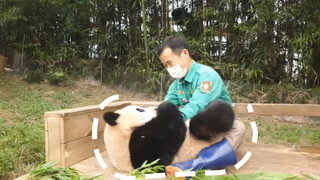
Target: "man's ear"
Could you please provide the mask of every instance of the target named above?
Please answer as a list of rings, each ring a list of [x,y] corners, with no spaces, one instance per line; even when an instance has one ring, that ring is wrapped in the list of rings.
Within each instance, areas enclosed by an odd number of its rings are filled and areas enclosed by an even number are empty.
[[[182,52],[182,54],[186,56],[190,56],[189,51],[187,49],[183,49]]]
[[[106,123],[107,123],[111,126],[113,126],[117,125],[116,119],[117,120],[119,118],[120,114],[113,112],[106,112],[103,117]]]

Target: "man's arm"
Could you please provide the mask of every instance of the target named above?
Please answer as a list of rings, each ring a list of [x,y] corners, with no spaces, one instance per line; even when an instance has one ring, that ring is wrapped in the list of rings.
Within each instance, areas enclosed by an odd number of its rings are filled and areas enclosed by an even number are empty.
[[[197,87],[188,103],[182,108],[180,110],[182,113],[183,117],[185,121],[191,118],[204,109],[211,101],[220,97],[222,89],[223,83],[222,79],[221,78],[218,73],[214,72],[216,73],[206,73],[202,75],[197,83]]]
[[[178,106],[180,105],[178,99],[176,87],[175,82],[175,80],[170,86],[164,101],[169,101]]]

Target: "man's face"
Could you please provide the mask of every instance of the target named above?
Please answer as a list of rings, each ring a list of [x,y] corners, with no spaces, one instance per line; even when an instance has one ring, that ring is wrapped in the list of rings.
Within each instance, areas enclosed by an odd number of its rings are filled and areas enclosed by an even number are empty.
[[[161,54],[160,55],[160,59],[162,63],[165,67],[166,69],[177,65],[178,64],[180,64],[181,68],[185,68],[186,66],[186,61],[184,60],[186,57],[185,51],[188,51],[184,49],[181,53],[181,56],[180,56],[176,54],[169,48],[165,48]]]

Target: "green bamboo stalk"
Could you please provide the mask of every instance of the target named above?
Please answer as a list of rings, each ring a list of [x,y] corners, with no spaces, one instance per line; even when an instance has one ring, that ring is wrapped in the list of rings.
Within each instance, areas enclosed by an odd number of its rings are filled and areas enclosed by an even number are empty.
[[[145,55],[147,63],[147,68],[149,68],[149,64],[148,60],[149,62],[148,51],[148,46],[147,33],[146,18],[145,5],[145,1],[143,0],[141,0],[142,11],[143,21],[144,38],[145,50]]]

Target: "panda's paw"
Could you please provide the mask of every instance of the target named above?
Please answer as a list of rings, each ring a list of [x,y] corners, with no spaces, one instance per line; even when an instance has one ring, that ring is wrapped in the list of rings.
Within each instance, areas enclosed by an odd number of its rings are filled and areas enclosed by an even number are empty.
[[[182,172],[182,170],[180,168],[170,165],[165,167],[166,175],[169,179],[170,178],[176,175],[174,174],[177,172]],[[179,177],[175,179],[185,180],[187,178],[183,177]]]

